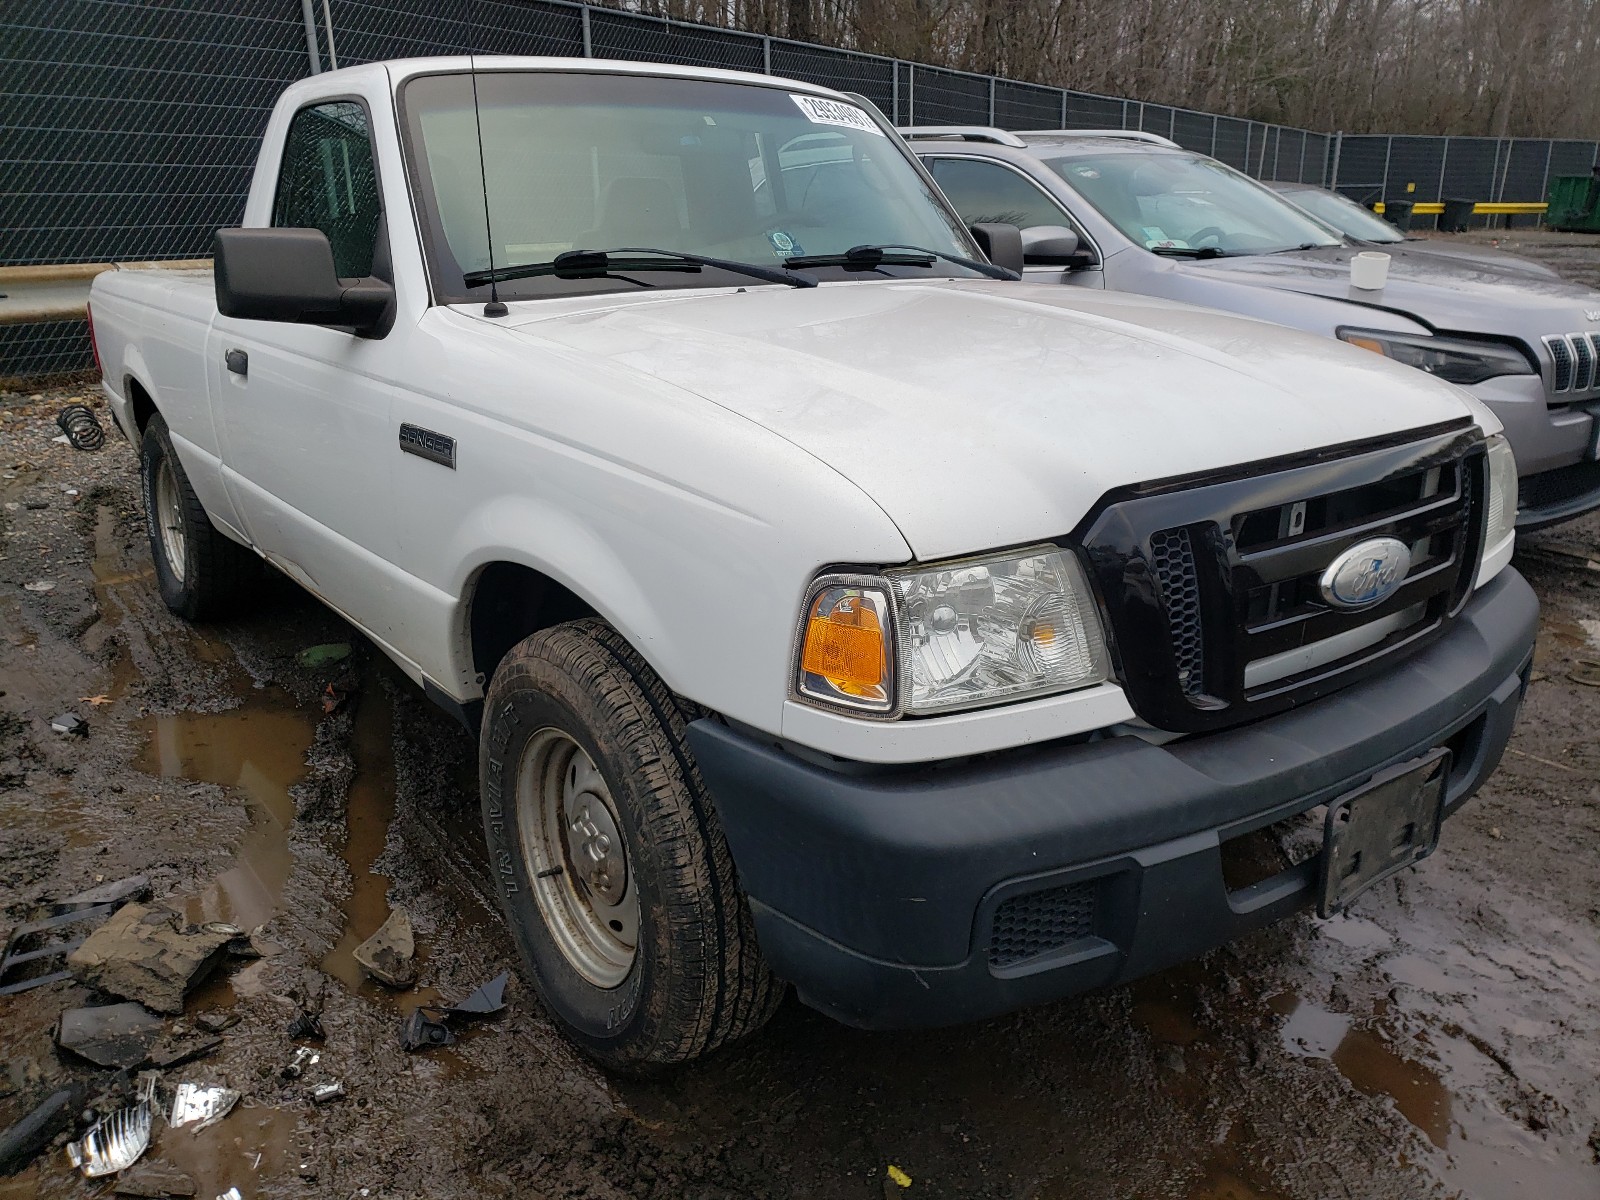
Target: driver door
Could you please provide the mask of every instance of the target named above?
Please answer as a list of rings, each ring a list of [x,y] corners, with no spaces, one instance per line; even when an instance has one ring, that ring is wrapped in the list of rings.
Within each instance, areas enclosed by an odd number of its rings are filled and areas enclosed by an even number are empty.
[[[389,422],[390,398],[380,370],[383,343],[334,328],[234,318],[218,315],[208,336],[208,367],[227,483],[248,536],[259,550],[304,586],[370,628],[373,598],[381,594],[373,554],[391,557],[393,535],[385,501],[393,442]],[[296,114],[287,133],[272,218],[273,226],[318,228],[328,235],[340,277],[389,276],[387,242],[366,106],[355,99],[312,104]]]

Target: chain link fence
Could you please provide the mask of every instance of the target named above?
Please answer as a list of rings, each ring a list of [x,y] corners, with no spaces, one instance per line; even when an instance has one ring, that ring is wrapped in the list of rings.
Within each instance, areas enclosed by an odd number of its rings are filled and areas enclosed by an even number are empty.
[[[1318,183],[1362,199],[1541,201],[1556,175],[1586,173],[1597,161],[1596,143],[1549,140],[1331,135],[1232,117],[949,70],[845,50],[553,0],[11,0],[0,13],[0,270],[54,264],[193,258],[208,254],[213,230],[240,219],[259,139],[274,100],[285,85],[314,71],[389,58],[469,52],[645,60],[770,73],[860,93],[898,124],[978,124],[1013,128],[1129,128],[1154,132],[1262,178]],[[13,314],[0,324],[0,379],[81,369],[89,365],[86,326],[71,314],[19,323]]]

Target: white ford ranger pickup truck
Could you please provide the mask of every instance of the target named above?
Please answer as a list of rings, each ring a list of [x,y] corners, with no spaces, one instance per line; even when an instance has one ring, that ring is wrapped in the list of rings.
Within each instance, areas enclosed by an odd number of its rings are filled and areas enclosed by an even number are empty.
[[[1017,283],[1021,235],[1011,226],[964,227],[922,168],[871,106],[820,87],[762,76],[624,62],[456,57],[372,64],[309,77],[285,90],[267,126],[241,228],[217,232],[214,271],[123,270],[98,275],[91,298],[97,351],[115,420],[138,449],[157,583],[172,610],[199,621],[247,600],[266,562],[343,614],[479,738],[482,815],[496,886],[534,988],[567,1035],[611,1068],[642,1071],[699,1056],[759,1028],[791,983],[806,1003],[858,1027],[906,1027],[967,1021],[1149,973],[1308,905],[1330,914],[1434,849],[1442,826],[1499,762],[1527,680],[1537,615],[1533,593],[1510,566],[1517,470],[1493,415],[1452,385],[1335,341],[1151,298]],[[1310,856],[1253,854],[1284,823],[1316,822]]]

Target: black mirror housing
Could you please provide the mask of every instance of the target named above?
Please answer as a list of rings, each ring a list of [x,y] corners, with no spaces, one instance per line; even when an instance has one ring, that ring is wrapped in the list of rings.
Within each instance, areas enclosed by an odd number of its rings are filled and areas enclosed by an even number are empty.
[[[1081,260],[1078,234],[1066,226],[1041,225],[1023,229],[1020,234],[1024,259],[1028,264],[1069,266],[1078,264]]]
[[[393,322],[393,286],[374,277],[348,283],[338,278],[326,233],[314,228],[231,228],[217,230],[214,241],[214,276],[217,306],[222,315],[243,319],[344,327],[364,336],[382,335]]]
[[[1021,274],[1024,266],[1024,258],[1021,232],[1016,225],[1001,223],[977,223],[969,226],[969,230],[991,263]]]

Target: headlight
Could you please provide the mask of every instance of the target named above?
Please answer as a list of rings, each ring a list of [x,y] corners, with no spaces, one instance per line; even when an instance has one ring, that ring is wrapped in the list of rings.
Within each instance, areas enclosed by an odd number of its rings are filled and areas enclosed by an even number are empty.
[[[1075,556],[1053,547],[1042,547],[1021,553],[888,574],[896,602],[901,656],[900,675],[904,711],[916,713],[940,712],[1079,688],[1105,680],[1108,659],[1091,595]]]
[[[1494,435],[1488,439],[1487,457],[1489,466],[1488,505],[1483,544],[1483,555],[1485,559],[1507,539],[1513,537],[1518,503],[1518,485],[1517,468],[1510,445],[1504,436]]]
[[[796,693],[811,702],[881,715],[936,713],[1049,694],[1097,684],[1108,678],[1107,653],[1094,603],[1076,557],[1052,546],[1023,552],[887,573],[882,577],[833,575],[819,578],[809,591],[801,624],[796,665]]]
[[[1535,373],[1533,365],[1523,354],[1511,347],[1496,343],[1340,327],[1336,332],[1341,340],[1419,369],[1452,383],[1470,385],[1501,376]]]

